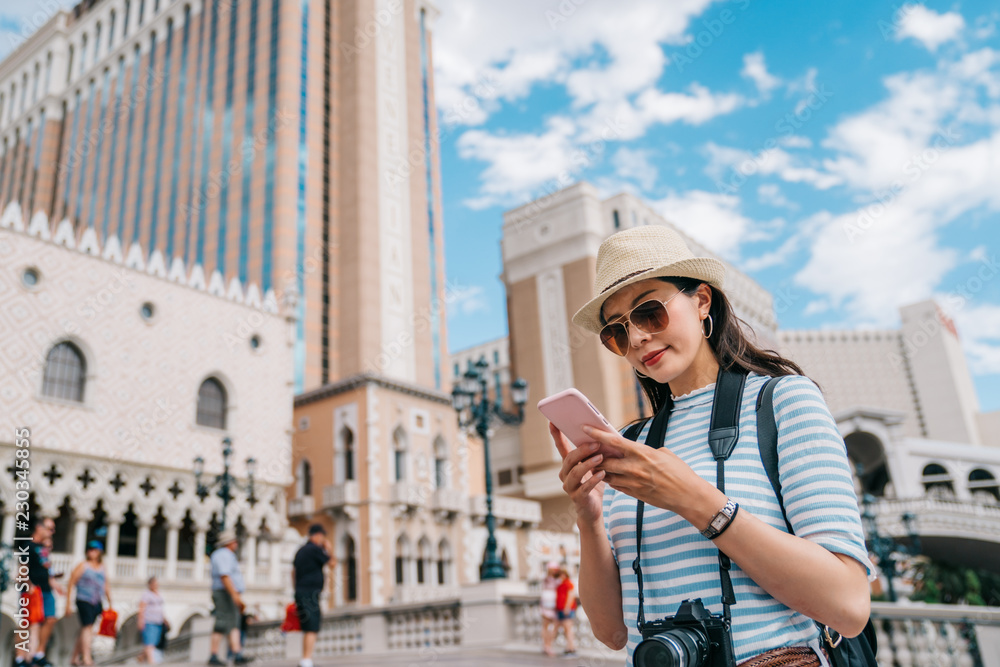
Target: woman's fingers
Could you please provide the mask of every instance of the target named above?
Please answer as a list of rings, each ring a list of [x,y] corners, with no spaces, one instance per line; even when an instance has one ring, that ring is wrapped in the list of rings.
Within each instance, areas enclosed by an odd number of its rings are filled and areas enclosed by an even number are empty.
[[[555,443],[556,447],[562,458],[565,458],[571,450],[570,446],[560,430],[553,424],[549,421],[549,432]]]
[[[564,489],[568,493],[572,494],[575,490],[581,486],[585,474],[592,471],[603,459],[602,455],[598,454],[579,463],[569,470],[564,481]]]
[[[590,443],[577,448],[574,448],[565,455],[559,476],[560,480],[565,482],[570,471],[581,461],[597,452],[599,444],[595,443]]]
[[[581,484],[579,492],[585,495],[589,494],[592,491],[604,480],[606,474],[602,471],[595,471],[586,481]]]

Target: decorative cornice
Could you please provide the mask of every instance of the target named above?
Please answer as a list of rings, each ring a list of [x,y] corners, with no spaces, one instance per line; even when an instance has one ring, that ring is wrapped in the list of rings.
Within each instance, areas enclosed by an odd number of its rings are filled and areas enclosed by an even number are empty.
[[[294,400],[294,406],[299,407],[363,387],[373,385],[408,395],[451,406],[451,399],[449,395],[431,390],[418,385],[396,380],[383,376],[371,373],[361,373],[296,396]]]
[[[19,202],[10,202],[0,215],[0,230],[5,229],[19,233],[90,256],[96,259],[119,265],[154,278],[183,285],[229,301],[277,315],[281,313],[275,292],[270,288],[262,298],[257,283],[249,283],[245,290],[237,277],[232,277],[227,286],[224,276],[216,269],[206,281],[204,268],[196,262],[189,270],[181,258],[175,256],[168,262],[158,248],[149,253],[138,243],[133,242],[124,254],[119,237],[112,235],[106,238],[102,246],[93,227],[86,228],[78,238],[74,224],[67,218],[58,223],[53,234],[49,219],[44,211],[38,211],[32,217],[26,229]],[[289,315],[293,314],[294,309],[289,309]]]

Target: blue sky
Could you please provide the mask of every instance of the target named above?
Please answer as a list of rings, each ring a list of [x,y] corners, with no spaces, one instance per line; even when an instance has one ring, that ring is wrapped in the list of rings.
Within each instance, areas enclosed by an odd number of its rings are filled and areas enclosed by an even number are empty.
[[[626,189],[643,197],[675,223],[744,270],[785,301],[779,320],[783,328],[896,327],[899,306],[934,296],[956,321],[984,410],[1000,409],[1000,92],[1000,9],[987,0],[922,4],[844,0],[834,3],[685,0],[436,0],[442,12],[434,27],[436,90],[442,129],[442,169],[448,281],[460,288],[460,298],[449,306],[449,344],[453,351],[507,334],[499,245],[502,212],[558,187],[557,175],[570,166],[574,178],[590,180],[607,196]],[[32,31],[71,0],[0,1],[0,58],[19,42],[18,31]],[[598,154],[586,150],[591,141],[610,122],[617,136]],[[573,168],[582,150],[587,164]]]
[[[507,333],[499,244],[503,211],[555,189],[558,175],[583,151],[590,159],[572,175],[593,182],[605,195],[630,190],[788,302],[779,317],[782,328],[898,327],[898,306],[933,297],[955,319],[984,410],[1000,409],[1000,67],[1000,10],[991,2],[905,4],[846,0],[834,3],[680,1],[528,0],[494,3],[442,0],[435,30],[436,87],[443,131],[442,158],[447,275],[462,291],[449,313],[449,345],[454,351]],[[597,155],[586,149],[607,122],[616,127],[616,137]]]

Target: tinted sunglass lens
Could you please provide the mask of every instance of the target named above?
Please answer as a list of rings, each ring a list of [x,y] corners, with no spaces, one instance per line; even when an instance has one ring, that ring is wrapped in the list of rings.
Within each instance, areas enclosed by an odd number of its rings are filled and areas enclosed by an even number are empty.
[[[638,306],[633,310],[630,316],[630,321],[645,333],[658,333],[666,328],[668,321],[667,311],[663,303],[659,301],[649,301]]]
[[[627,331],[624,325],[620,323],[614,323],[608,325],[601,330],[600,338],[603,345],[612,352],[623,357],[628,345],[628,338]]]

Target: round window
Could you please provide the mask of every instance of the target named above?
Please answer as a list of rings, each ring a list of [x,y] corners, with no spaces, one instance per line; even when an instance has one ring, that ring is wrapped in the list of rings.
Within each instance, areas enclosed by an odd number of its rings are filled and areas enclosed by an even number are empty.
[[[260,348],[261,344],[261,338],[257,335],[253,335],[250,340],[250,345],[252,349],[256,350]]]
[[[37,269],[30,267],[25,269],[22,275],[22,281],[24,285],[30,288],[36,286],[40,279],[40,275]]]
[[[148,321],[152,319],[155,313],[155,309],[152,303],[147,302],[142,304],[140,311],[141,316],[143,319]]]

